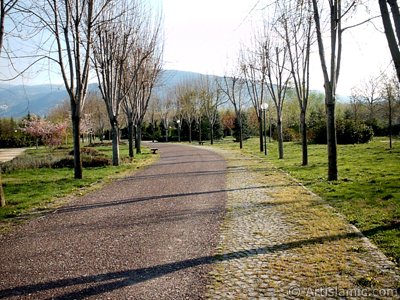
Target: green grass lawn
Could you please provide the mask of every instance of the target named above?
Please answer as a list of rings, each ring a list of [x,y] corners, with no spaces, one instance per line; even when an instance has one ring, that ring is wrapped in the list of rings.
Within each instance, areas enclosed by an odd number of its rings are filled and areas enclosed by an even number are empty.
[[[102,167],[84,168],[83,173],[83,180],[78,180],[74,179],[73,169],[67,168],[61,168],[57,169],[49,168],[30,168],[10,171],[2,175],[3,187],[7,203],[6,207],[0,208],[0,221],[12,221],[18,219],[18,217],[26,217],[27,213],[35,212],[47,209],[49,204],[66,196],[71,194],[80,195],[109,181],[112,177],[120,176],[149,164],[155,160],[157,156],[151,155],[148,149],[143,149],[141,154],[136,155],[131,163],[128,157],[128,149],[127,145],[120,145],[121,165],[116,167],[112,166]],[[19,159],[22,166],[25,162],[40,161],[49,161],[66,156],[71,149],[69,148],[63,148],[51,151],[45,148],[39,148],[38,150],[34,149],[27,150]],[[111,158],[111,147],[107,146],[96,147],[96,150],[103,155]]]
[[[285,159],[278,160],[278,147],[277,143],[268,144],[268,155],[266,159],[278,168],[288,173],[301,182],[308,188],[319,195],[346,217],[348,221],[356,226],[398,264],[400,264],[400,150],[400,141],[396,140],[394,148],[390,150],[388,139],[375,138],[371,143],[356,145],[338,145],[338,158],[339,180],[334,182],[327,182],[327,154],[326,145],[309,145],[309,166],[301,167],[301,145],[297,143],[285,143],[284,148]],[[259,152],[258,138],[253,138],[246,141],[242,151],[247,154],[264,157],[264,154]],[[230,141],[224,141],[218,145],[230,149],[238,149],[239,145]]]

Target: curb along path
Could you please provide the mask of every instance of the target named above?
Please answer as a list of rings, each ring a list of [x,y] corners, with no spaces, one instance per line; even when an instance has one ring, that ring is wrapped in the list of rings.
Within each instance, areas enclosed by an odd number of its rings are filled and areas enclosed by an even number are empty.
[[[228,160],[227,191],[227,214],[222,225],[220,242],[217,248],[217,260],[210,275],[211,281],[208,287],[207,298],[212,299],[340,299],[399,299],[400,278],[398,269],[374,246],[330,207],[315,195],[305,189],[288,176],[273,168],[266,162],[256,158],[249,158],[240,154],[212,148]]]

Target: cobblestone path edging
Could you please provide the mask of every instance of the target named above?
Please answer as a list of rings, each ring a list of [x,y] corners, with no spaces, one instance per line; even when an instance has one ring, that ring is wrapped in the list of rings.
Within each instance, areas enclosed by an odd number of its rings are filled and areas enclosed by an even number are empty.
[[[211,148],[221,154],[228,162],[227,189],[227,213],[221,229],[221,236],[216,255],[217,260],[210,275],[211,279],[207,289],[207,299],[398,299],[399,297],[399,270],[387,258],[340,215],[318,197],[304,188],[289,176],[273,168],[264,161],[219,149]]]

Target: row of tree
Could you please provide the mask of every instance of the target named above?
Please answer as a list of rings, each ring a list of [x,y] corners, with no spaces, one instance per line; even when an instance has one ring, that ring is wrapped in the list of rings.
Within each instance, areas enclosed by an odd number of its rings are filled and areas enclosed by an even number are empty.
[[[254,36],[253,45],[245,49],[239,54],[238,65],[234,71],[226,77],[233,80],[225,80],[224,89],[229,99],[233,105],[238,118],[241,113],[241,100],[238,82],[244,77],[258,119],[261,133],[261,103],[266,101],[264,97],[268,94],[274,104],[276,113],[279,148],[279,156],[283,159],[282,110],[289,88],[293,88],[296,93],[300,110],[300,114],[303,156],[303,165],[308,165],[307,142],[307,129],[306,114],[308,105],[310,68],[310,58],[313,46],[316,42],[321,65],[325,98],[328,158],[328,180],[337,180],[338,176],[337,163],[337,141],[336,122],[337,88],[341,67],[341,62],[343,46],[343,33],[347,30],[371,21],[374,17],[362,20],[358,23],[351,23],[358,8],[370,5],[367,1],[348,0],[350,1],[332,0],[327,1],[307,0],[303,1],[292,0],[288,1],[276,1],[267,5],[265,9],[266,16],[257,32]],[[379,0],[379,6],[384,28],[397,76],[397,82],[400,82],[400,17],[398,4],[396,0]],[[263,144],[260,139],[260,151]],[[388,8],[391,7],[391,15]]]
[[[34,59],[34,63],[46,59],[58,66],[69,97],[74,149],[74,178],[82,178],[82,166],[80,154],[80,139],[82,127],[91,126],[82,123],[84,106],[87,100],[89,79],[95,74],[97,78],[100,92],[107,109],[108,120],[113,134],[113,165],[119,165],[119,146],[118,133],[120,112],[125,112],[132,137],[134,125],[140,129],[155,81],[161,69],[162,48],[161,35],[161,16],[154,12],[145,0],[120,0],[116,1],[100,0],[26,1],[20,0],[1,1],[1,22],[0,43],[4,36],[27,39],[36,46],[36,54],[28,56]],[[12,49],[8,49],[10,59],[16,56]],[[133,156],[132,146],[130,152]],[[96,114],[91,112],[87,115]]]
[[[234,131],[237,136],[237,141],[243,140],[249,134],[245,134],[240,138],[241,129],[254,135],[263,135],[260,131],[261,108],[254,109],[245,80],[239,78],[235,82],[235,89],[241,93],[235,93],[235,99],[239,101],[236,107],[230,103],[229,98],[223,91],[224,84],[233,85],[233,78],[204,77],[179,84],[162,98],[156,97],[151,101],[146,121],[156,127],[160,121],[164,130],[168,131],[171,127],[179,132],[184,124],[187,131],[188,140],[192,141],[192,131],[203,127],[199,124],[208,124],[209,131],[207,133],[213,143],[212,131],[215,126],[210,125],[220,122],[224,132]],[[356,107],[351,99],[339,102],[336,111],[336,117],[339,122],[341,133],[338,143],[349,143],[366,142],[374,135],[386,135],[391,132],[391,119],[394,125],[400,124],[400,90],[394,85],[392,90],[394,99],[388,99],[383,93],[380,99],[373,107],[373,118],[369,117],[370,106],[367,100],[359,98]],[[287,88],[284,105],[280,106],[279,115],[268,91],[264,99],[269,105],[268,112],[268,122],[272,124],[272,136],[278,141],[280,137],[283,141],[303,139],[302,133],[301,109],[298,104],[298,98],[294,88]],[[323,124],[326,119],[326,111],[324,107],[324,95],[317,92],[310,92],[308,99],[308,108],[304,116],[309,128],[306,138],[307,142],[326,143],[326,124]],[[366,139],[354,137],[354,139],[343,138],[343,132],[352,131],[361,133],[367,130]],[[362,85],[354,89],[355,90],[367,92]],[[200,132],[196,131],[195,138],[199,137]],[[389,83],[383,80],[384,86]],[[164,137],[168,136],[165,132]]]
[[[97,76],[102,97],[106,104],[110,126],[113,132],[113,162],[118,165],[118,123],[121,107],[125,110],[131,133],[136,126],[140,130],[154,83],[160,68],[162,48],[160,44],[160,22],[149,10],[143,2],[122,0],[116,1],[99,0],[29,1],[10,0],[1,2],[2,23],[0,37],[3,41],[5,16],[19,16],[15,26],[19,29],[25,27],[33,38],[41,37],[39,50],[46,50],[46,56],[41,53],[37,60],[50,59],[58,64],[69,95],[73,128],[75,164],[75,178],[82,178],[82,167],[80,161],[80,124],[88,90],[89,73],[93,69]],[[229,101],[234,109],[239,129],[239,141],[242,146],[241,132],[244,103],[249,95],[258,119],[261,134],[261,106],[269,96],[275,108],[280,157],[283,158],[283,133],[282,120],[283,106],[290,87],[297,95],[300,112],[303,152],[303,165],[307,165],[307,125],[306,120],[309,92],[309,72],[311,48],[316,42],[324,80],[328,155],[328,180],[337,180],[336,123],[336,94],[343,46],[342,38],[345,31],[369,21],[364,19],[358,24],[345,24],[363,3],[355,0],[344,1],[330,0],[326,6],[323,1],[311,0],[302,1],[292,0],[283,2],[277,1],[268,6],[263,26],[257,30],[251,46],[241,51],[236,68],[222,80],[212,84],[203,84],[194,94],[192,88],[180,87],[180,91],[176,90],[177,120],[185,119],[188,124],[192,124],[191,119],[197,122],[204,114],[198,114],[199,100],[205,112],[209,101],[210,114],[206,114],[211,121],[216,110],[225,101]],[[400,20],[397,0],[379,0],[381,16],[397,75],[400,81]],[[166,107],[172,104],[162,100],[160,112],[165,128],[169,127]],[[260,139],[260,151],[263,146]],[[195,106],[195,112],[190,111]]]
[[[144,115],[154,82],[161,67],[162,48],[161,37],[161,17],[154,13],[144,0],[118,0],[114,1],[104,0],[42,0],[36,1],[14,0],[0,1],[0,50],[4,49],[4,37],[11,38],[19,37],[23,41],[29,40],[30,44],[37,47],[24,56],[32,58],[34,64],[47,59],[50,66],[57,65],[69,97],[70,107],[70,118],[72,122],[74,157],[74,177],[79,180],[83,177],[80,140],[82,112],[87,98],[89,81],[92,74],[96,74],[102,97],[107,107],[108,117],[113,133],[113,165],[119,165],[119,149],[118,118],[122,105],[132,124],[140,123]],[[7,56],[11,60],[22,56],[9,46]],[[0,177],[0,194],[1,206],[5,205]],[[10,42],[8,45],[16,45]]]

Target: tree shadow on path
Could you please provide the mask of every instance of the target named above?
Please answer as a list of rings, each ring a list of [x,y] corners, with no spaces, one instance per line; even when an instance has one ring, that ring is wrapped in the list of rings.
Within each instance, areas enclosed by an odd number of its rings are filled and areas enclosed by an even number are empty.
[[[123,271],[58,280],[6,289],[0,291],[0,299],[16,296],[32,296],[36,293],[70,287],[74,287],[74,291],[53,297],[51,299],[81,299],[106,293],[153,279],[185,269],[204,265],[208,265],[216,263],[220,261],[226,261],[256,256],[261,254],[281,252],[301,247],[344,239],[355,238],[362,238],[364,233],[365,237],[373,232],[396,229],[400,226],[396,225],[380,226],[364,232],[353,232],[344,234],[314,238],[296,241],[275,245],[250,249],[223,254],[221,255],[207,256],[140,269],[127,270]],[[79,285],[92,285],[89,287],[83,287],[79,290]]]
[[[249,190],[264,189],[268,188],[281,186],[286,187],[291,185],[284,184],[286,185],[275,185],[267,186],[267,185],[247,187],[232,189],[226,189],[206,191],[193,192],[183,193],[167,194],[151,196],[147,196],[134,198],[123,199],[103,202],[99,203],[78,205],[73,205],[60,208],[56,210],[56,213],[64,213],[78,211],[82,211],[101,208],[117,206],[122,205],[126,205],[139,202],[173,198],[188,197],[202,195],[206,195],[222,193],[241,191]]]

